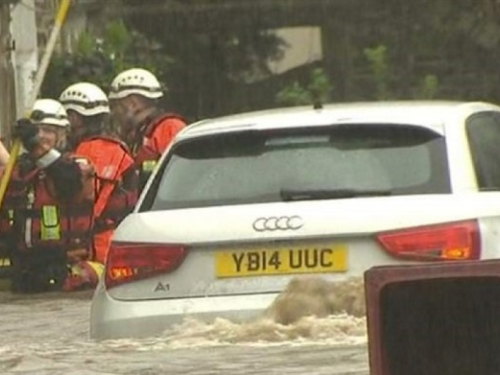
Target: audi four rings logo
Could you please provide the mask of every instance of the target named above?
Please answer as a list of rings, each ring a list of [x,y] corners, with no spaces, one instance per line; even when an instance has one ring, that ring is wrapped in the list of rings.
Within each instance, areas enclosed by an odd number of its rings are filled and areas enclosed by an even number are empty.
[[[256,220],[253,224],[253,229],[258,232],[268,231],[289,230],[298,230],[303,226],[303,222],[301,216],[283,216],[279,217],[261,217]]]

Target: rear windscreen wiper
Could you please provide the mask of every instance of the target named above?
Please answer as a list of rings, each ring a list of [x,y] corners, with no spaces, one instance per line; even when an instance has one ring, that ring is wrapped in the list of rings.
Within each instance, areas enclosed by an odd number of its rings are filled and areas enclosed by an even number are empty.
[[[326,199],[336,199],[360,197],[383,196],[390,196],[393,192],[390,190],[378,190],[356,189],[331,189],[333,190],[323,189],[297,190],[292,189],[280,189],[280,196],[283,201],[319,200]]]

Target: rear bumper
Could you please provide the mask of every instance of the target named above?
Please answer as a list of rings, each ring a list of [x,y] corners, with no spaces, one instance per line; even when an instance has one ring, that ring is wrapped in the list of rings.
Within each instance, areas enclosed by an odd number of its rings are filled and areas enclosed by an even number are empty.
[[[173,325],[181,322],[186,318],[194,318],[202,321],[211,322],[217,317],[239,322],[255,318],[270,305],[279,293],[232,296],[205,297],[161,300],[127,301],[113,299],[100,284],[92,299],[90,322],[90,338],[98,340],[128,338],[135,338],[161,335],[167,329]]]

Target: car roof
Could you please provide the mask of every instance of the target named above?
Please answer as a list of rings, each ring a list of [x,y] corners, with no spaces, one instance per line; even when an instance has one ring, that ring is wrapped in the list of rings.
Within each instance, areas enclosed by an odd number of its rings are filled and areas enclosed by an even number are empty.
[[[319,109],[308,106],[280,108],[237,114],[199,121],[189,126],[179,135],[180,139],[212,134],[254,129],[259,130],[311,126],[318,126],[336,124],[362,123],[367,124],[372,123],[376,124],[385,123],[395,124],[418,125],[430,128],[440,133],[444,132],[443,128],[447,118],[459,115],[464,118],[476,112],[485,111],[500,111],[500,107],[489,103],[481,102],[446,101],[415,101],[387,101],[328,104]]]

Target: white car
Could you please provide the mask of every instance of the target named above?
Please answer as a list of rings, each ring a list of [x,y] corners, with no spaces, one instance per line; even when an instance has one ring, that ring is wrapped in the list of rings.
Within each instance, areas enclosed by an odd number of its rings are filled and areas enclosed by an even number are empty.
[[[165,152],[134,212],[125,219],[116,231],[106,267],[105,277],[96,290],[91,307],[91,338],[102,339],[155,335],[188,317],[206,320],[222,317],[238,321],[258,316],[296,275],[320,275],[331,282],[361,275],[371,266],[423,262],[500,258],[500,107],[488,103],[426,102],[409,101],[328,105],[320,109],[305,107],[255,112],[203,121],[192,125],[179,134],[171,148]]]

